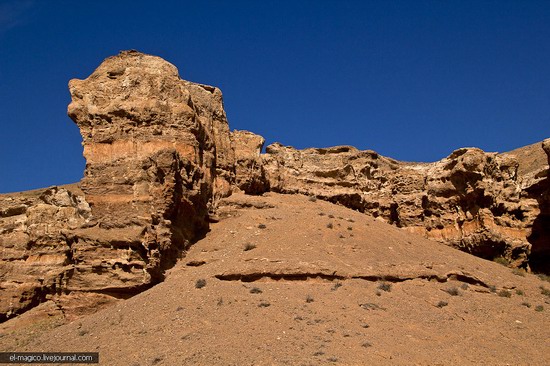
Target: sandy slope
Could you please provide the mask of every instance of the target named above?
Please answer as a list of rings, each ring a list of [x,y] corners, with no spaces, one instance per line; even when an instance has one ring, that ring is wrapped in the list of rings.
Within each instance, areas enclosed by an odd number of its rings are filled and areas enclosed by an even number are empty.
[[[100,351],[101,365],[317,365],[321,364],[368,365],[550,365],[550,303],[539,287],[550,288],[550,284],[534,276],[515,274],[509,269],[410,234],[349,209],[297,195],[279,195],[270,193],[259,197],[235,195],[222,202],[219,223],[213,224],[207,237],[194,245],[186,257],[170,271],[165,282],[141,294],[95,314],[49,331],[39,332],[16,345],[9,333],[0,338],[0,349],[46,351]],[[197,280],[205,280],[205,287],[197,288]],[[449,288],[457,291],[457,297],[448,293]],[[545,307],[541,312],[534,309],[539,305]]]

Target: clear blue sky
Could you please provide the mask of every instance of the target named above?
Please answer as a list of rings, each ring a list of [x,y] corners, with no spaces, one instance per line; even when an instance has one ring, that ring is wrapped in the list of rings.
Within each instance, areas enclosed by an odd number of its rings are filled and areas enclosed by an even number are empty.
[[[231,129],[248,129],[264,136],[269,144],[276,141],[300,148],[348,144],[402,160],[417,161],[436,161],[462,146],[476,146],[489,151],[505,151],[550,137],[550,1],[465,1],[371,1],[365,0],[263,1],[112,1],[0,0],[0,192],[17,191],[78,181],[82,177],[84,163],[78,130],[65,113],[70,100],[67,85],[70,78],[85,78],[107,57],[125,49],[134,49],[161,56],[177,66],[183,79],[219,86],[222,90]]]

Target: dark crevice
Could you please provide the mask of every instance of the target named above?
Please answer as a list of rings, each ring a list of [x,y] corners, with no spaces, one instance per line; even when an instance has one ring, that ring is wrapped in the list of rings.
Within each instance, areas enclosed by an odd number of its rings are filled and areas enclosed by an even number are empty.
[[[451,272],[445,275],[430,274],[410,276],[394,275],[350,275],[346,276],[342,275],[321,273],[287,273],[283,274],[269,273],[256,273],[244,274],[236,273],[215,275],[216,278],[222,281],[229,281],[252,282],[267,279],[277,281],[297,281],[318,280],[331,282],[355,279],[365,280],[371,282],[385,282],[398,283],[418,279],[443,283],[449,280],[455,280],[474,285],[477,285],[488,288],[491,286],[474,277],[460,273]]]

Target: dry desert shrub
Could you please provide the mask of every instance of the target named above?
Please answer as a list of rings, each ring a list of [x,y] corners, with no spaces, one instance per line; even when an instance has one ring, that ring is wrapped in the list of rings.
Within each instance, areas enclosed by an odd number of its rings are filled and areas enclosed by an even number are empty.
[[[249,292],[253,294],[258,294],[262,293],[262,290],[261,289],[257,287],[252,287],[254,288],[251,288]]]
[[[255,245],[251,243],[246,243],[244,247],[244,251],[249,251],[256,248],[256,245]]]
[[[460,293],[457,287],[451,287],[444,290],[446,292],[452,296],[459,296],[460,294]]]

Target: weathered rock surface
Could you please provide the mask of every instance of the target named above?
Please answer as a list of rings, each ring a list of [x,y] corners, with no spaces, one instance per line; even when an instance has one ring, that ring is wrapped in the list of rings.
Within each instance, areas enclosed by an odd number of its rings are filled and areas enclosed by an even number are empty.
[[[190,244],[206,232],[213,198],[230,195],[235,178],[233,143],[239,139],[231,139],[220,89],[181,80],[175,67],[161,58],[132,51],[127,51],[107,59],[86,80],[71,80],[69,86],[72,99],[67,112],[81,130],[86,167],[78,196],[62,187],[20,196],[6,195],[1,198],[0,242],[3,250],[0,278],[2,288],[0,320],[20,313],[54,295],[74,294],[83,292],[124,297],[134,294],[161,280],[165,269],[171,267]]]
[[[373,151],[360,151],[353,147],[343,146],[322,149],[316,148],[300,150],[278,144],[268,146],[262,160],[270,189],[278,192],[308,194],[367,213],[410,231],[448,244],[475,255],[489,259],[502,256],[507,259],[515,266],[528,266],[532,243],[535,251],[544,257],[540,262],[548,262],[548,253],[538,248],[546,248],[549,236],[542,228],[537,240],[532,239],[532,229],[535,222],[541,222],[540,227],[548,227],[545,216],[541,218],[541,211],[546,212],[545,204],[548,193],[546,173],[548,166],[537,163],[541,159],[521,159],[512,154],[487,153],[475,148],[467,148],[456,150],[446,158],[434,163],[413,163],[401,162],[381,156]],[[537,153],[539,157],[542,150],[539,143]],[[522,175],[517,173],[522,161]],[[532,191],[536,185],[538,192]]]
[[[254,195],[269,191],[308,194],[364,212],[402,228],[451,245],[484,258],[505,257],[518,266],[532,265],[548,271],[550,212],[549,187],[546,164],[550,155],[550,139],[538,145],[503,154],[487,153],[475,148],[459,149],[443,160],[433,163],[405,163],[347,146],[299,150],[277,144],[267,146],[267,154],[261,154],[264,138],[247,131],[230,132],[220,89],[182,80],[175,66],[160,58],[133,51],[126,51],[107,59],[85,80],[71,80],[69,86],[72,99],[67,112],[81,130],[86,167],[84,177],[78,186],[65,186],[0,196],[0,245],[2,252],[0,267],[0,322],[51,299],[66,316],[86,313],[87,309],[131,296],[162,280],[165,270],[173,266],[192,244],[205,234],[221,199],[239,191]]]
[[[530,260],[534,268],[542,272],[550,273],[550,175],[548,169],[540,168],[536,169],[537,164],[532,164],[532,167],[528,173],[527,178],[522,188],[527,193],[528,197],[537,201],[539,213],[532,225],[532,229],[528,239],[532,246],[532,250]],[[550,138],[543,141],[542,146],[550,166]]]

